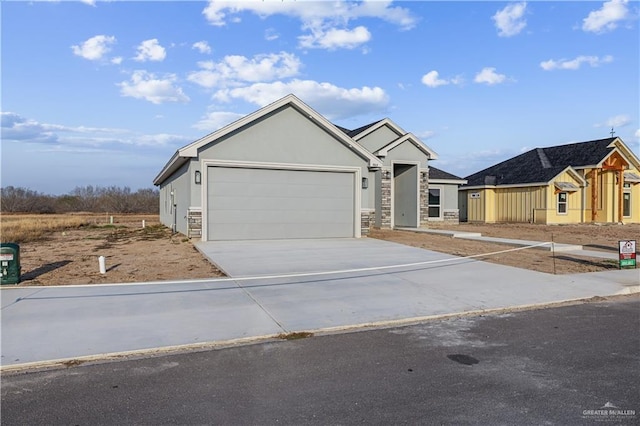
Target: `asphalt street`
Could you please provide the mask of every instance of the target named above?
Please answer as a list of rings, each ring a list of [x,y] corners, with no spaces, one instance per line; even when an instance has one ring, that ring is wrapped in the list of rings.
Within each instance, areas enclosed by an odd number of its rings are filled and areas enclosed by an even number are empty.
[[[639,424],[640,418],[640,299],[635,295],[578,305],[502,314],[434,320],[410,326],[339,334],[319,335],[297,340],[275,340],[252,345],[131,360],[78,365],[63,369],[26,373],[5,373],[2,377],[2,425],[46,424],[96,425],[129,424],[222,424],[226,425],[271,424],[470,424],[493,425],[506,424],[531,425]]]

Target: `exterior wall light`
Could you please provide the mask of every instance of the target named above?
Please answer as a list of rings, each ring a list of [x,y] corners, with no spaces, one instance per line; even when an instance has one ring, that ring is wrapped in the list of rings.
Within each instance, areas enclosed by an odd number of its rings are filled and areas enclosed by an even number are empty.
[[[195,183],[196,184],[201,184],[201,172],[199,171],[195,171],[194,177]]]
[[[362,189],[367,189],[368,187],[368,178],[364,177],[362,179]]]

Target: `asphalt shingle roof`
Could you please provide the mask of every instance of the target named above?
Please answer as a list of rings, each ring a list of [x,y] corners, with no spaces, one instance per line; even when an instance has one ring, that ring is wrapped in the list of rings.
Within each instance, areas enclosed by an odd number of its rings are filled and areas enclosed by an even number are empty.
[[[608,155],[612,148],[607,148],[617,137],[543,148],[536,148],[473,174],[465,178],[468,182],[467,186],[523,184],[530,183],[547,182],[569,166],[580,167],[598,164],[604,158]]]
[[[353,137],[382,121],[383,120],[378,120],[376,121],[368,124],[353,130],[350,130],[336,125],[342,132],[346,134],[350,137]]]
[[[429,168],[429,179],[455,180],[463,180],[463,178],[457,176],[437,168],[430,165]]]

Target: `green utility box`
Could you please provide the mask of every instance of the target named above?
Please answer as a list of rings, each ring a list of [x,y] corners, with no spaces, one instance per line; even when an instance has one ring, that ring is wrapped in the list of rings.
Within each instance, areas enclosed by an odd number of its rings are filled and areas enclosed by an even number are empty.
[[[18,244],[10,243],[0,243],[0,261],[1,285],[10,284],[18,284],[20,281],[21,268],[20,264],[19,253],[20,248]]]

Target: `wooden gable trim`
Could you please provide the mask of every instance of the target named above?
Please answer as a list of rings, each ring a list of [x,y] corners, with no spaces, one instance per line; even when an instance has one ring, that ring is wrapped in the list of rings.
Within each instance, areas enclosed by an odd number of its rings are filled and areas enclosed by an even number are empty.
[[[602,170],[609,171],[622,171],[629,168],[629,163],[617,150],[613,150],[604,160],[601,164]]]
[[[638,170],[640,170],[640,158],[626,145],[622,139],[616,138],[608,147],[618,150],[623,157]]]

